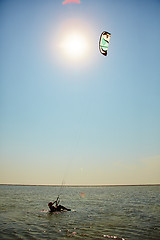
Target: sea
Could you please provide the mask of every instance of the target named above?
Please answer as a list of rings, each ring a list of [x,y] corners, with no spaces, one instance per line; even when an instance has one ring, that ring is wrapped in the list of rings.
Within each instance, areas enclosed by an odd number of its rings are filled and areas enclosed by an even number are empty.
[[[160,240],[160,185],[150,186],[88,186],[84,187],[76,186],[34,186],[0,185],[0,239],[34,239],[52,239],[56,240],[67,239],[93,239],[142,240]],[[58,195],[61,201],[60,204],[68,208],[72,208],[72,211],[55,213],[49,213],[48,202],[56,200]]]

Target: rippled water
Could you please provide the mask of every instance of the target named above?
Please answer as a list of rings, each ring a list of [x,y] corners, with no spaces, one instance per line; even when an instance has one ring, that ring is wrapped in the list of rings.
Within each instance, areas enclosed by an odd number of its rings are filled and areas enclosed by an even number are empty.
[[[0,185],[0,239],[67,239],[71,237],[74,239],[112,239],[116,239],[149,240],[156,240],[160,239],[160,186],[132,186],[98,187],[66,187],[62,188],[58,187],[36,186],[6,186]],[[54,200],[60,193],[61,204],[74,210],[70,212],[56,213],[49,213],[47,203]]]

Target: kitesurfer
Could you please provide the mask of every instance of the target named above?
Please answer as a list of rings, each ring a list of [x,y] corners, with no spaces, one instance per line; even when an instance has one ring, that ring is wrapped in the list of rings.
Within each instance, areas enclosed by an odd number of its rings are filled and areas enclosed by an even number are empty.
[[[52,203],[53,202],[49,202],[48,205],[50,209],[50,212],[55,212],[59,211],[59,212],[64,210],[69,211],[71,211],[71,209],[68,209],[61,205],[59,205],[60,200],[57,198],[57,200]],[[55,207],[54,205],[55,203]]]

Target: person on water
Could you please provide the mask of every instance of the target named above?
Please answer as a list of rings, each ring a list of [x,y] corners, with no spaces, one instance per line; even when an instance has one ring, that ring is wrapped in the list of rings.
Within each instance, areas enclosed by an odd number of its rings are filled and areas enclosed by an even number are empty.
[[[59,204],[60,201],[58,197],[57,200],[52,203],[53,202],[49,202],[48,205],[50,209],[50,212],[63,211],[63,210],[70,211],[72,210],[70,209],[68,209],[61,205],[59,205]],[[55,203],[55,207],[54,205]]]

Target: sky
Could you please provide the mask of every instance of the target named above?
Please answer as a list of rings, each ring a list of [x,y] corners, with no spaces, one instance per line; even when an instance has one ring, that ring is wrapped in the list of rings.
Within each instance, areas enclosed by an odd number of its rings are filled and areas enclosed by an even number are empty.
[[[159,65],[160,57],[160,1],[156,0],[80,0],[73,1],[51,0],[0,0],[0,138],[0,184],[56,184],[89,185],[132,184],[160,184],[160,69]],[[107,57],[103,56],[99,51],[99,36],[104,31],[111,32],[111,37]]]

